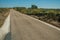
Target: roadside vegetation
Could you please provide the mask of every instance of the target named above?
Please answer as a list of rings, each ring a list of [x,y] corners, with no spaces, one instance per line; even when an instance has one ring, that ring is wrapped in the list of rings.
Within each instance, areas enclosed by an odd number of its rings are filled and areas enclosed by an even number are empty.
[[[12,8],[20,12],[31,16],[38,19],[46,22],[56,26],[59,27],[60,27],[60,9],[51,9],[39,8],[35,5],[33,5],[29,8],[23,7],[16,7]]]
[[[5,20],[9,13],[8,14],[9,10],[8,8],[0,8],[0,28],[2,26]]]

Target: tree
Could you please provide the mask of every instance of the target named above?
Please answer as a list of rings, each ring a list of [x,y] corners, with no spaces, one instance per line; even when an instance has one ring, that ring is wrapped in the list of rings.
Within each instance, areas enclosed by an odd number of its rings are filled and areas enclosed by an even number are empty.
[[[36,9],[39,8],[35,5],[32,5],[31,7],[32,9]]]

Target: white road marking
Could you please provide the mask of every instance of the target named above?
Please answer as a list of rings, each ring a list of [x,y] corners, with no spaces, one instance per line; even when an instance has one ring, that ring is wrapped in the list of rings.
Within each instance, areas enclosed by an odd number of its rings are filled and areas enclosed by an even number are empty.
[[[28,16],[31,18],[40,22],[49,26],[53,28],[55,28],[55,29],[60,31],[60,28],[59,28],[55,26],[42,21],[35,18]]]
[[[5,36],[9,31],[10,33],[10,16],[9,14],[1,28],[0,29],[0,40],[3,40]]]
[[[57,26],[51,25],[52,24],[46,23],[46,22],[37,19],[27,15],[26,16],[27,16],[44,24],[45,24],[55,29],[60,31],[60,28],[56,27]],[[25,15],[24,13],[23,15]],[[19,12],[20,13],[20,12]],[[22,13],[21,14],[22,14]]]
[[[45,22],[32,17],[21,13],[21,14],[29,17],[40,22],[49,26],[55,29],[60,31],[60,28],[59,28],[55,26]],[[21,12],[16,11],[19,13]]]

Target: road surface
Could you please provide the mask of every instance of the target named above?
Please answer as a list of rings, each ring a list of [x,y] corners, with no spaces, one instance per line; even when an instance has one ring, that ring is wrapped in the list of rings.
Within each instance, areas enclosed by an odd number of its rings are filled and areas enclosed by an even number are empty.
[[[11,40],[60,40],[60,31],[47,25],[42,23],[37,20],[35,20],[35,19],[31,17],[20,13],[12,9],[10,11],[11,18],[10,16],[11,20]]]

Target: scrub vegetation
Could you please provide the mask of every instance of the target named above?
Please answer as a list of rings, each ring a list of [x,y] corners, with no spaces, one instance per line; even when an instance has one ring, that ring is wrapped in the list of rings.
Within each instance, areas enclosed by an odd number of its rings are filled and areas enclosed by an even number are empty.
[[[2,26],[5,20],[9,13],[9,8],[0,8],[0,28]]]
[[[46,22],[56,26],[59,27],[60,27],[60,9],[49,9],[45,8],[47,9],[43,8],[39,8],[35,5],[33,5],[29,8],[23,7],[16,7],[12,8],[20,12],[31,16],[38,19]]]

